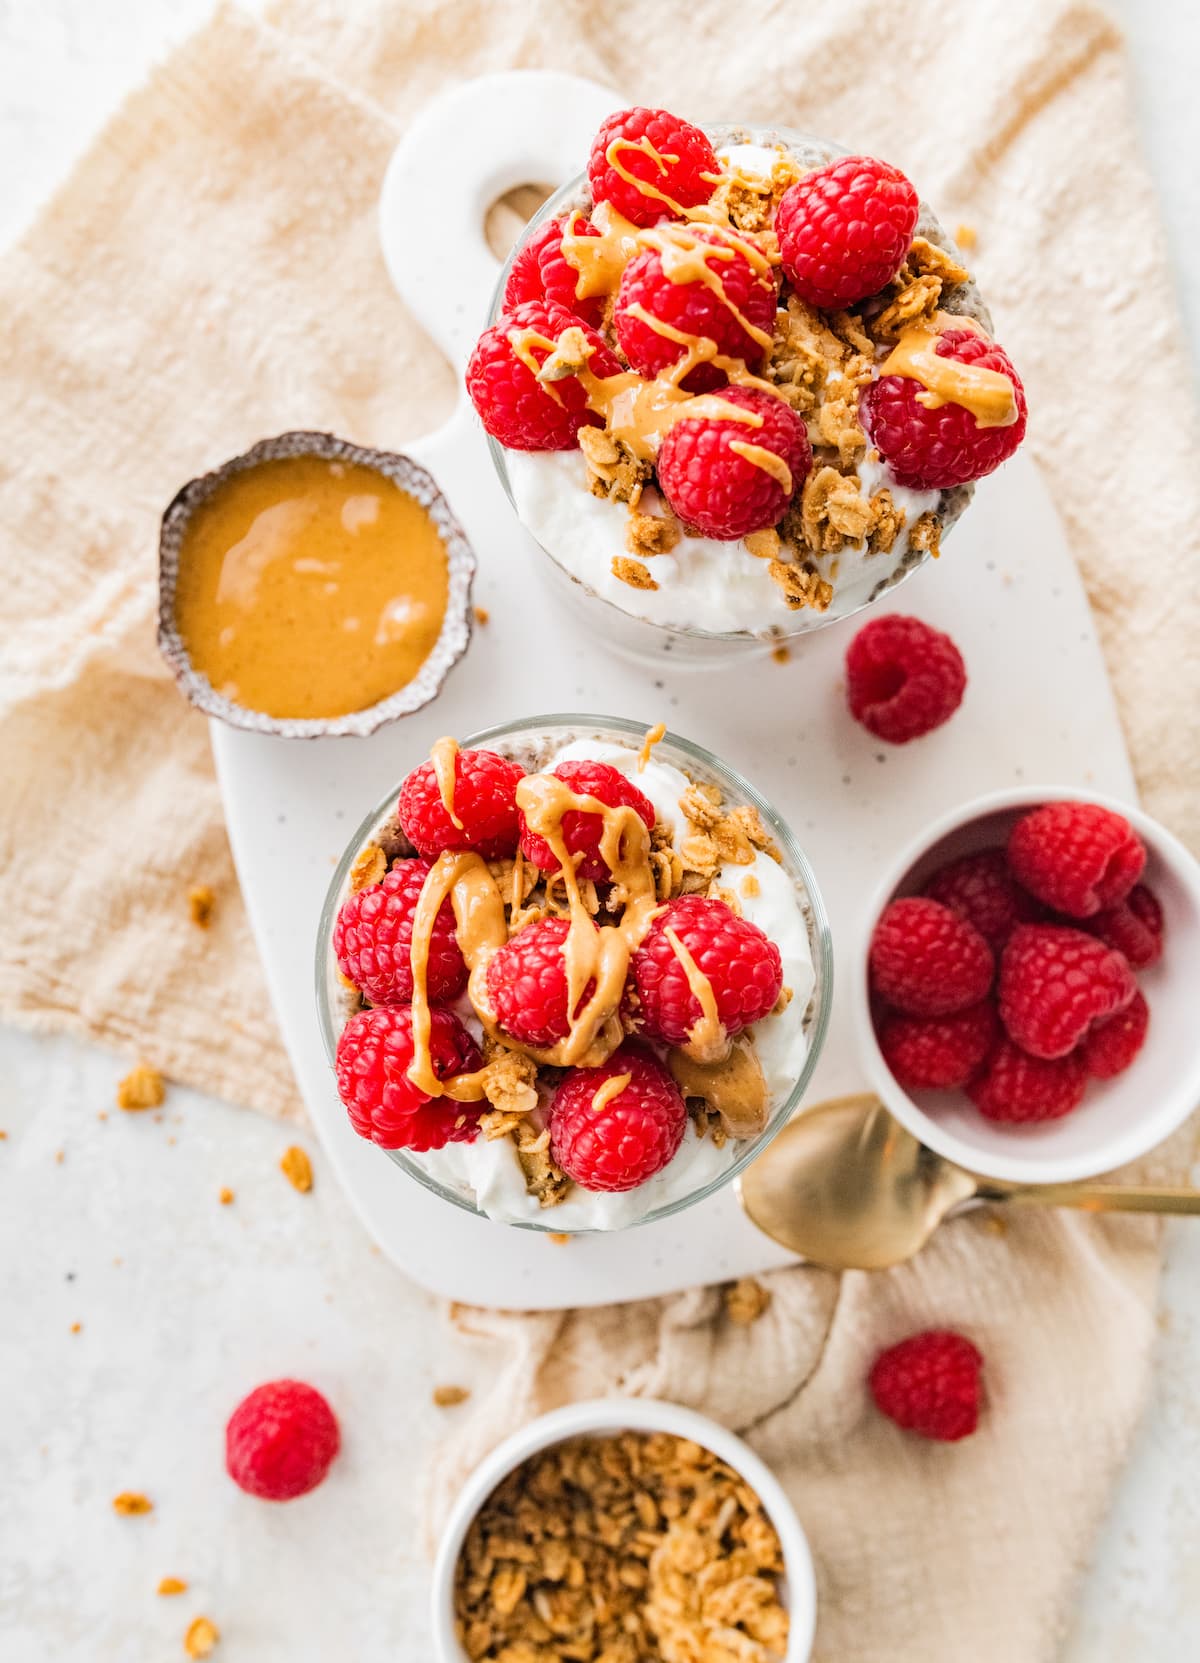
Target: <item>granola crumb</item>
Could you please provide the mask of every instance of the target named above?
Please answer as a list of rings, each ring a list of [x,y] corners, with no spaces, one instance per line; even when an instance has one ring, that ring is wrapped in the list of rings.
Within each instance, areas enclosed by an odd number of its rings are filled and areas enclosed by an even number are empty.
[[[794,996],[794,990],[786,985],[781,988],[780,994],[772,1010],[772,1014],[776,1015],[780,1014],[788,1008]]]
[[[156,1595],[168,1597],[179,1595],[187,1591],[188,1585],[186,1580],[171,1576],[167,1576],[162,1578],[156,1588]]]
[[[116,1090],[116,1103],[119,1108],[131,1112],[155,1108],[162,1104],[165,1098],[164,1078],[159,1071],[146,1062],[139,1062],[118,1084]]]
[[[771,1300],[770,1291],[753,1278],[743,1278],[725,1289],[724,1300],[727,1314],[732,1322],[741,1325],[748,1325],[759,1319],[768,1308]]]
[[[304,1193],[311,1191],[313,1184],[313,1176],[310,1158],[304,1149],[293,1144],[286,1149],[280,1161],[280,1169],[288,1180],[297,1191]]]
[[[995,1211],[988,1211],[982,1219],[983,1227],[989,1234],[1002,1238],[1008,1234],[1009,1228],[1008,1221]]]
[[[779,560],[772,560],[769,567],[769,574],[782,590],[787,604],[794,611],[808,606],[817,611],[827,610],[833,599],[833,587],[815,572],[803,567]]]
[[[191,922],[201,929],[207,929],[211,925],[215,903],[215,893],[209,885],[193,885],[188,892],[188,903]]]
[[[559,1246],[564,1246],[569,1244],[573,1237],[568,1233],[549,1233],[546,1238],[552,1245]]]
[[[778,644],[772,649],[771,656],[774,662],[781,664],[789,663],[791,655],[789,648],[782,644]]]
[[[153,1503],[141,1492],[120,1492],[112,1501],[113,1510],[120,1516],[137,1516],[153,1511]]]
[[[235,1193],[231,1188],[223,1187],[219,1192],[218,1198],[221,1205],[226,1206],[231,1204],[235,1198]]]
[[[788,1617],[778,1589],[784,1563],[780,1543],[759,1498],[735,1471],[699,1444],[666,1434],[625,1432],[611,1438],[579,1437],[535,1454],[505,1478],[480,1509],[467,1534],[455,1572],[454,1610],[466,1655],[474,1663],[537,1663],[542,1657],[609,1663],[778,1663],[787,1651]]]
[[[743,898],[750,899],[757,897],[761,894],[761,888],[758,878],[751,872],[745,876],[741,883],[741,893]]]
[[[184,1650],[191,1659],[204,1659],[212,1653],[220,1638],[219,1631],[214,1623],[206,1617],[200,1616],[193,1620],[186,1631],[184,1638]]]
[[[910,537],[910,547],[927,553],[936,560],[940,554],[941,523],[935,512],[930,510],[920,516],[914,525]]]
[[[382,848],[373,842],[364,847],[356,857],[350,869],[349,882],[351,891],[355,892],[379,884],[387,872],[388,866],[386,854]]]
[[[757,558],[768,559],[776,558],[779,554],[781,543],[778,531],[772,527],[748,533],[743,539],[743,543],[748,553]]]
[[[435,1386],[432,1395],[432,1400],[435,1406],[441,1408],[454,1407],[466,1401],[471,1395],[469,1389],[458,1385],[448,1384]]]
[[[636,512],[630,515],[626,528],[625,541],[630,554],[649,558],[671,552],[678,544],[681,534],[677,519]]]
[[[65,1159],[65,1150],[60,1149],[55,1152],[55,1162],[60,1165],[64,1163]]]
[[[978,238],[977,228],[969,222],[960,222],[955,229],[954,239],[957,245],[965,251],[971,251],[977,246]]]
[[[484,628],[490,621],[490,613],[488,609],[482,606],[476,606],[474,609],[474,618],[476,623]]]
[[[70,1325],[70,1334],[79,1334],[82,1330],[82,1324],[77,1321]]]
[[[588,468],[589,488],[594,496],[628,504],[631,510],[636,508],[651,473],[651,464],[635,457],[631,449],[602,428],[585,427],[580,430],[579,444]]]
[[[657,590],[659,586],[643,562],[626,556],[613,556],[611,568],[615,576],[635,589],[646,590]]]

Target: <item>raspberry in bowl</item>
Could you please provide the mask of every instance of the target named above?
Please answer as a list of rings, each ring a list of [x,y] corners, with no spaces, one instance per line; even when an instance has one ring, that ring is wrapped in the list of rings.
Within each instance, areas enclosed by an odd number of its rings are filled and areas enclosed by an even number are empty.
[[[889,1109],[925,1144],[974,1173],[1013,1184],[1071,1182],[1107,1172],[1146,1153],[1177,1129],[1200,1099],[1200,1046],[1192,1013],[1200,963],[1200,865],[1169,832],[1132,806],[1077,790],[1034,787],[977,798],[939,821],[896,857],[867,909],[851,987],[857,1040],[871,1083]]]
[[[512,723],[463,740],[442,739],[363,822],[338,866],[323,912],[317,947],[318,1003],[325,1045],[350,1122],[418,1181],[451,1202],[503,1222],[558,1234],[617,1229],[672,1213],[726,1184],[788,1120],[812,1075],[827,1025],[832,974],[831,936],[806,856],[771,806],[728,765],[685,739],[617,718],[558,715]]]
[[[990,334],[990,316],[959,254],[908,180],[893,166],[787,130],[742,126],[702,130],[664,111],[628,110],[609,118],[596,137],[587,172],[550,198],[513,253],[467,371],[467,384],[513,507],[548,556],[561,590],[616,647],[701,661],[803,634],[866,606],[936,552],[981,479],[1013,454],[1025,432],[1025,398],[1017,372]]]

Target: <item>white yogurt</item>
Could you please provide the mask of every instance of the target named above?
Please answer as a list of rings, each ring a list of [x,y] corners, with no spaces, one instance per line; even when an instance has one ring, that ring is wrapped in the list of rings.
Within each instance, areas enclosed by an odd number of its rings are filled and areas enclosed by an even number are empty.
[[[591,495],[584,456],[577,452],[506,452],[506,467],[517,513],[537,541],[558,564],[595,594],[633,616],[665,627],[717,633],[788,634],[855,611],[879,584],[893,575],[909,550],[908,532],[922,513],[938,504],[939,492],[911,492],[894,483],[885,464],[863,461],[858,470],[866,496],[885,485],[907,517],[891,552],[868,555],[865,542],[822,557],[815,564],[835,591],[829,609],[823,614],[795,612],[788,607],[764,560],[750,554],[743,542],[684,536],[670,554],[655,555],[648,563],[658,590],[637,590],[614,575],[613,557],[626,555],[627,505]],[[768,178],[781,151],[745,143],[720,150],[720,160],[749,176]],[[647,492],[641,507],[654,512],[654,492]]]
[[[699,1137],[690,1120],[680,1149],[665,1169],[639,1188],[616,1194],[590,1192],[575,1184],[561,1204],[546,1210],[528,1192],[511,1139],[483,1139],[407,1156],[445,1186],[460,1193],[490,1217],[507,1223],[534,1222],[564,1232],[626,1228],[651,1212],[695,1193],[728,1171],[743,1146],[732,1139],[719,1149],[710,1136]],[[780,948],[785,986],[794,994],[786,1008],[754,1026],[756,1047],[774,1112],[794,1086],[808,1052],[803,1020],[815,983],[808,933],[799,895],[784,869],[767,855],[757,852],[752,865],[725,864],[715,881],[738,897],[744,916],[759,925]],[[631,779],[654,804],[657,817],[672,828],[672,841],[677,844],[689,828],[678,802],[691,783],[681,771],[652,755],[642,773],[637,770],[637,751],[611,742],[581,738],[561,748],[545,766],[550,770],[558,761],[586,759],[607,762]],[[478,1037],[479,1025],[473,1012],[459,1011]],[[755,879],[756,895],[743,893],[747,878]]]

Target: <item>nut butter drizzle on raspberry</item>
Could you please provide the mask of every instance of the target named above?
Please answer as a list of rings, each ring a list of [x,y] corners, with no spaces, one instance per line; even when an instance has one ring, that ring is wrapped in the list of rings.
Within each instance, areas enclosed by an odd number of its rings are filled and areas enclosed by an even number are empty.
[[[675,956],[683,970],[692,994],[700,1006],[701,1016],[689,1031],[686,1044],[679,1048],[692,1060],[704,1064],[718,1063],[729,1053],[730,1042],[719,1016],[715,995],[710,980],[700,969],[691,953],[675,931],[669,925],[664,932]]]
[[[643,196],[663,203],[673,214],[686,215],[687,210],[670,196],[651,183],[636,176],[619,160],[622,151],[638,151],[648,156],[663,176],[669,174],[670,165],[679,163],[680,157],[676,154],[659,152],[647,135],[643,134],[638,140],[630,140],[617,135],[606,148],[605,157],[608,164],[624,182],[632,186]]]
[[[748,1031],[735,1037],[726,1056],[716,1062],[700,1063],[683,1048],[670,1049],[667,1058],[668,1068],[685,1097],[703,1098],[720,1117],[726,1134],[736,1138],[749,1138],[764,1130],[768,1116],[768,1093],[760,1062]]]
[[[457,742],[453,736],[444,736],[435,741],[431,749],[430,756],[441,801],[452,824],[458,830],[463,830],[463,822],[455,812],[456,762],[459,749]]]
[[[568,984],[569,1032],[549,1049],[526,1046],[500,1032],[487,998],[486,975],[488,962],[509,937],[501,892],[482,858],[474,851],[447,851],[438,857],[424,882],[413,919],[411,951],[413,1059],[407,1077],[430,1096],[448,1095],[459,1101],[480,1101],[484,1095],[483,1070],[441,1081],[433,1070],[430,1048],[431,1019],[427,980],[430,943],[437,912],[448,895],[455,915],[457,942],[469,968],[468,997],[487,1033],[547,1066],[601,1066],[621,1042],[624,1033],[617,1013],[632,956],[659,910],[650,858],[649,833],[635,808],[612,807],[589,795],[576,793],[550,774],[527,775],[517,788],[517,801],[532,832],[546,839],[558,861],[570,909],[570,925],[563,952]],[[575,868],[562,834],[562,817],[573,810],[602,816],[600,850],[625,901],[620,923],[596,928],[583,900]],[[582,1006],[583,992],[594,979],[596,991]]]
[[[1001,372],[939,355],[935,348],[940,335],[951,329],[965,329],[980,334],[987,333],[972,319],[938,311],[933,326],[919,325],[903,330],[889,356],[879,365],[879,376],[897,375],[917,380],[924,390],[916,397],[926,408],[937,409],[950,402],[970,410],[980,428],[1011,426],[1018,418],[1019,411],[1013,382]]]
[[[627,1072],[604,1080],[594,1093],[591,1100],[591,1108],[594,1113],[600,1113],[617,1097],[622,1094],[632,1080],[632,1074]]]

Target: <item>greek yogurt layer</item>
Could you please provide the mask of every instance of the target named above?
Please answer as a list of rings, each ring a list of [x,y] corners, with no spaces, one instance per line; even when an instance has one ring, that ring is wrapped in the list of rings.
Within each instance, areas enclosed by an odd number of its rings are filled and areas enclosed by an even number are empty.
[[[924,512],[937,508],[942,494],[938,490],[914,491],[898,485],[884,463],[866,458],[856,468],[866,497],[885,487],[906,519],[889,552],[868,553],[866,541],[815,559],[816,570],[834,589],[829,609],[817,614],[790,609],[779,586],[769,575],[767,560],[751,554],[744,543],[683,535],[674,549],[648,561],[657,590],[634,588],[613,573],[613,558],[626,556],[627,509],[623,504],[590,494],[587,462],[578,450],[553,452],[505,451],[505,464],[516,512],[539,544],[563,569],[593,593],[630,615],[667,628],[718,634],[791,635],[855,612],[892,580],[909,556],[909,533]],[[723,167],[749,178],[768,179],[783,153],[782,148],[743,142],[717,150]],[[639,507],[644,512],[659,512],[655,491],[647,490]]]
[[[636,1189],[619,1193],[590,1192],[575,1184],[562,1203],[545,1210],[529,1192],[511,1139],[477,1140],[423,1153],[408,1152],[406,1158],[496,1220],[508,1223],[536,1223],[565,1233],[623,1228],[672,1203],[689,1197],[727,1173],[745,1145],[730,1138],[719,1148],[710,1135],[700,1137],[690,1119],[680,1149],[665,1169]],[[754,1039],[773,1114],[790,1092],[803,1067],[808,1048],[804,1019],[816,983],[807,924],[799,893],[781,864],[758,851],[752,864],[724,864],[713,882],[737,896],[744,916],[764,930],[780,949],[784,984],[793,994],[787,1006],[754,1026]],[[585,759],[606,762],[628,776],[654,804],[656,816],[671,829],[676,846],[688,832],[688,823],[678,804],[692,783],[680,770],[652,755],[640,773],[637,753],[626,746],[594,739],[575,739],[540,765],[549,771],[560,761]],[[464,999],[457,1010],[478,1038],[479,1022]]]

